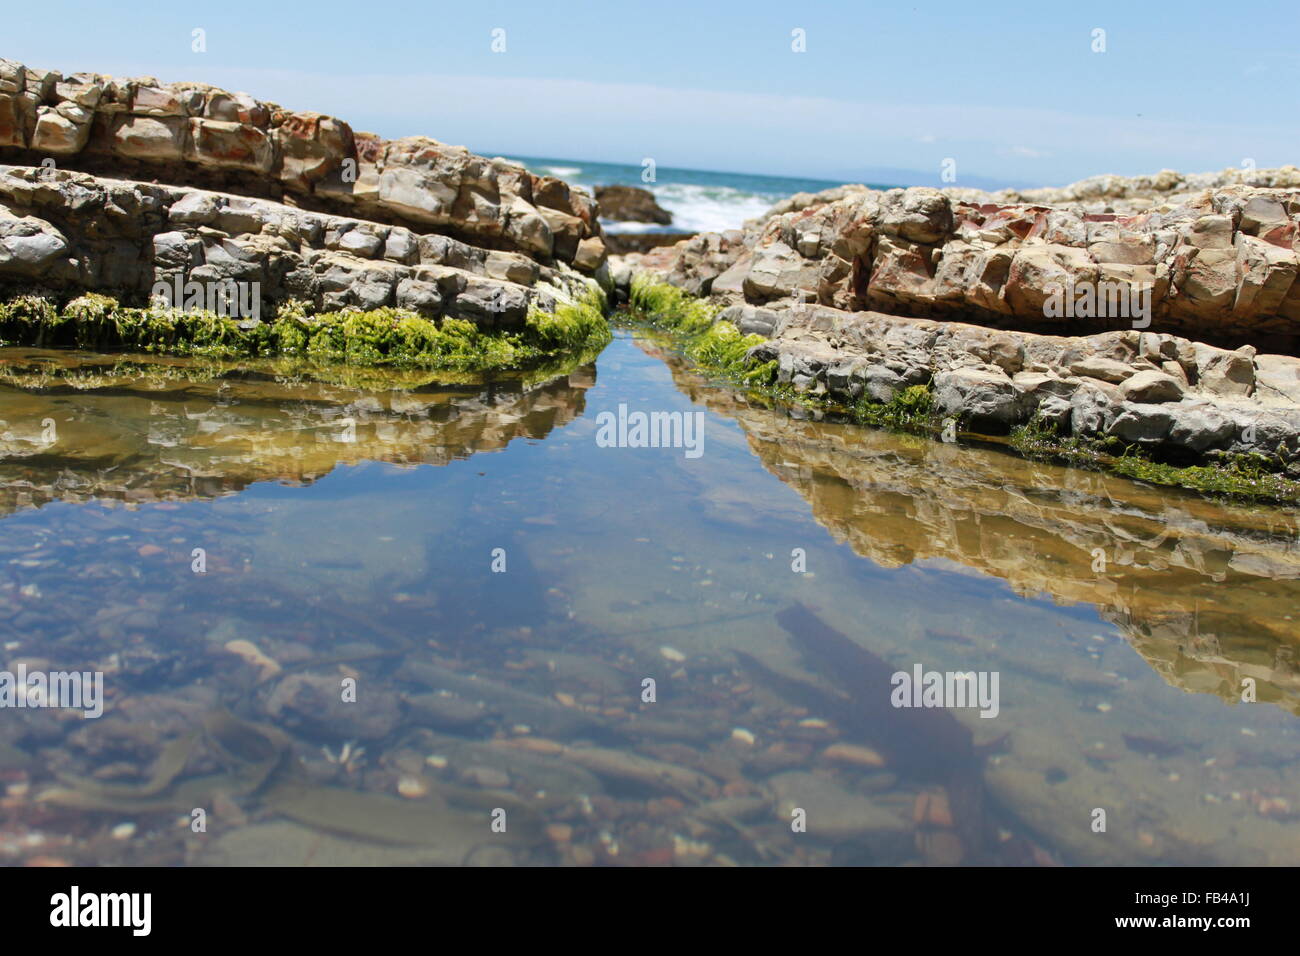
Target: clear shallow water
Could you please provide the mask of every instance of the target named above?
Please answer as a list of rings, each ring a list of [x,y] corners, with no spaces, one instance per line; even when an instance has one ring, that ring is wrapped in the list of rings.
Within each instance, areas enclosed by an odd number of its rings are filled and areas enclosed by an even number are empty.
[[[1219,504],[1005,455],[786,417],[707,385],[652,343],[622,334],[592,366],[546,382],[374,389],[248,374],[81,376],[77,389],[31,369],[70,357],[7,349],[0,398],[0,638],[5,668],[103,671],[109,706],[98,721],[51,709],[0,709],[0,857],[4,862],[169,863],[907,864],[1300,863],[1296,657],[1300,525],[1293,510]],[[998,672],[999,716],[945,711],[990,750],[973,779],[927,780],[905,771],[908,752],[944,747],[943,730],[866,726],[844,702],[865,692],[839,680],[776,617],[798,601],[890,668]],[[598,416],[623,404],[631,410],[705,412],[704,450],[599,447]],[[737,651],[815,691],[810,699],[746,664]],[[1254,679],[1259,703],[1239,703],[1243,677]],[[792,809],[807,811],[807,832],[791,832]],[[1106,833],[1091,830],[1096,808],[1107,811]],[[642,702],[645,678],[656,681],[657,701]],[[344,681],[355,680],[356,703],[341,702]],[[794,548],[804,551],[807,573],[792,571]],[[506,833],[492,832],[493,811],[505,811]],[[204,549],[206,572],[193,572],[194,548]]]

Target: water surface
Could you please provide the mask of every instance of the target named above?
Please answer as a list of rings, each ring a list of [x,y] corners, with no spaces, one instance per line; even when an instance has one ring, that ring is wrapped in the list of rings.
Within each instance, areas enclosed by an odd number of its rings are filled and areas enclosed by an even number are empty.
[[[593,366],[530,381],[381,384],[146,361],[124,369],[104,358],[13,349],[0,352],[0,657],[5,668],[103,671],[109,701],[102,719],[58,710],[0,709],[0,860],[90,863],[946,864],[1300,864],[1296,595],[1300,594],[1300,522],[1294,509],[1218,503],[1103,475],[1022,461],[1005,453],[792,418],[710,386],[657,344],[622,333]],[[951,712],[989,752],[979,766],[980,797],[899,771],[871,744],[880,728],[856,726],[835,705],[852,693],[800,651],[775,616],[797,602],[893,668],[999,673],[1000,713]],[[597,415],[618,409],[705,413],[704,455],[690,459],[681,448],[600,448]],[[794,695],[736,656],[737,650],[815,694]],[[791,831],[793,809],[806,811],[807,832]],[[980,826],[954,837],[963,812]]]

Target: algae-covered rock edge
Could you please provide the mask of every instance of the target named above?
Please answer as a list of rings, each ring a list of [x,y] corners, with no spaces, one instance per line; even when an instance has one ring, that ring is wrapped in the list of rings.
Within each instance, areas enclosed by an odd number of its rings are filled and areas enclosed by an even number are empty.
[[[950,428],[935,405],[932,385],[912,385],[887,402],[873,401],[865,395],[850,405],[778,382],[778,361],[763,358],[760,347],[769,340],[757,333],[743,334],[732,322],[719,318],[725,307],[694,296],[645,272],[632,276],[626,313],[633,324],[672,334],[675,347],[705,373],[747,393],[760,402],[787,408],[796,406],[844,417],[853,423],[940,438],[991,441],[1026,457],[1107,472],[1153,484],[1179,488],[1205,495],[1283,502],[1300,502],[1300,482],[1277,472],[1280,464],[1262,455],[1220,455],[1198,464],[1178,465],[1156,460],[1143,449],[1120,441],[1060,435],[1057,429],[1038,419],[1013,429],[1006,438],[974,432],[960,416]]]
[[[103,352],[140,352],[211,358],[301,358],[315,362],[380,367],[476,371],[527,369],[599,350],[611,340],[603,291],[593,281],[582,296],[558,304],[552,313],[531,305],[521,327],[513,330],[481,329],[469,320],[447,317],[435,320],[401,308],[355,309],[312,313],[299,301],[284,302],[271,321],[251,321],[207,311],[157,307],[123,307],[115,298],[88,292],[62,304],[40,295],[18,295],[0,304],[0,346],[24,345],[45,348],[71,348]]]

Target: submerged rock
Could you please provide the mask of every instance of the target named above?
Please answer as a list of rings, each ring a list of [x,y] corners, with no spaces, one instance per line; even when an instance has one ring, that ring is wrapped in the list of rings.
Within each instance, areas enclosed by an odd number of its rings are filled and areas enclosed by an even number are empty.
[[[281,680],[266,702],[266,712],[278,720],[297,726],[313,736],[349,740],[376,740],[388,736],[398,725],[402,716],[395,695],[379,687],[368,692],[363,683],[352,700],[345,700],[342,679],[336,676],[290,674]]]
[[[796,808],[806,811],[808,835],[822,839],[894,836],[911,832],[910,823],[900,813],[882,806],[873,800],[845,789],[824,775],[810,772],[795,771],[776,775],[768,781],[777,801],[774,808],[775,817],[788,825]]]

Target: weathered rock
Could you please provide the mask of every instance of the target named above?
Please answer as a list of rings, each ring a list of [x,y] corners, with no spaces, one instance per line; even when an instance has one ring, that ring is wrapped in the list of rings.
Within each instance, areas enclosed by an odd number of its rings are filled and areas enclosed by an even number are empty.
[[[595,188],[595,195],[602,216],[615,221],[653,223],[669,226],[672,222],[672,214],[658,205],[653,192],[637,187],[622,185],[609,185]]]
[[[1237,430],[1235,422],[1212,405],[1204,403],[1191,403],[1172,408],[1174,419],[1169,437],[1174,444],[1198,452],[1224,447]]]
[[[1135,442],[1146,445],[1153,445],[1163,441],[1170,431],[1174,418],[1170,411],[1162,407],[1129,403],[1124,403],[1118,410],[1118,414],[1106,430],[1106,434],[1128,442]]]
[[[193,83],[162,84],[151,78],[119,79],[92,74],[39,73],[5,60],[0,77],[0,161],[38,165],[45,157],[57,157],[59,168],[208,188],[274,199],[292,196],[303,207],[395,225],[444,230],[456,237],[530,255],[544,261],[576,262],[580,243],[602,235],[592,197],[502,159],[489,159],[421,136],[389,141],[354,131],[342,120],[316,113],[291,111],[244,95]],[[604,258],[589,244],[578,267],[594,274]]]
[[[1123,381],[1120,390],[1126,401],[1141,403],[1175,402],[1183,398],[1184,386],[1173,376],[1162,372],[1148,370],[1140,371]]]
[[[958,323],[864,312],[848,313],[822,306],[800,307],[778,304],[773,308],[736,305],[722,311],[718,318],[742,325],[755,310],[767,313],[773,337],[749,350],[754,362],[777,361],[777,381],[809,395],[827,394],[848,403],[861,398],[888,403],[909,385],[931,385],[936,410],[977,432],[1002,433],[1036,418],[1064,435],[1106,438],[1198,455],[1211,451],[1257,451],[1288,464],[1300,458],[1300,360],[1284,356],[1253,356],[1253,349],[1226,352],[1173,336],[1127,331],[1076,337],[1011,332]],[[1249,396],[1242,394],[1246,380],[1268,386]]]
[[[805,811],[808,835],[830,840],[870,836],[877,838],[908,834],[911,828],[909,822],[899,814],[878,804],[870,799],[842,788],[822,774],[796,771],[779,774],[770,779],[769,783],[776,798],[775,817],[788,825],[797,809]]]
[[[1246,179],[1242,177],[1174,177],[1184,189],[1161,191],[1153,180],[1140,188],[1166,201],[1120,212],[1091,209],[1077,201],[1094,187],[1051,194],[995,195],[917,187],[883,191],[849,187],[777,207],[767,218],[745,224],[739,252],[723,257],[714,256],[706,236],[642,256],[639,264],[677,284],[687,275],[695,289],[741,297],[753,305],[800,297],[848,311],[869,309],[899,314],[973,320],[1005,327],[1056,326],[1067,332],[1149,328],[1294,350],[1300,345],[1295,320],[1300,314],[1300,172],[1290,167]],[[1095,186],[1105,194],[1128,188],[1106,181]]]
[[[387,736],[400,723],[401,713],[395,700],[391,694],[356,694],[353,699],[345,699],[342,679],[336,676],[291,674],[280,681],[266,703],[267,712],[276,719],[298,724],[306,731],[316,735],[344,740],[375,740]]]
[[[1023,396],[1004,371],[967,367],[935,375],[934,384],[936,404],[943,413],[968,419],[974,427],[1005,431],[1023,418],[1024,406]]]
[[[156,282],[229,280],[258,283],[259,305],[266,314],[293,298],[318,311],[395,305],[427,315],[466,318],[486,328],[519,327],[533,303],[550,312],[558,299],[580,297],[592,282],[561,263],[549,267],[518,253],[482,250],[440,235],[418,235],[410,230],[312,212],[270,201],[193,189],[107,180],[72,172],[0,166],[0,293],[40,292],[64,301],[86,291],[110,294],[128,305],[145,305]],[[604,257],[595,248],[589,261]]]

